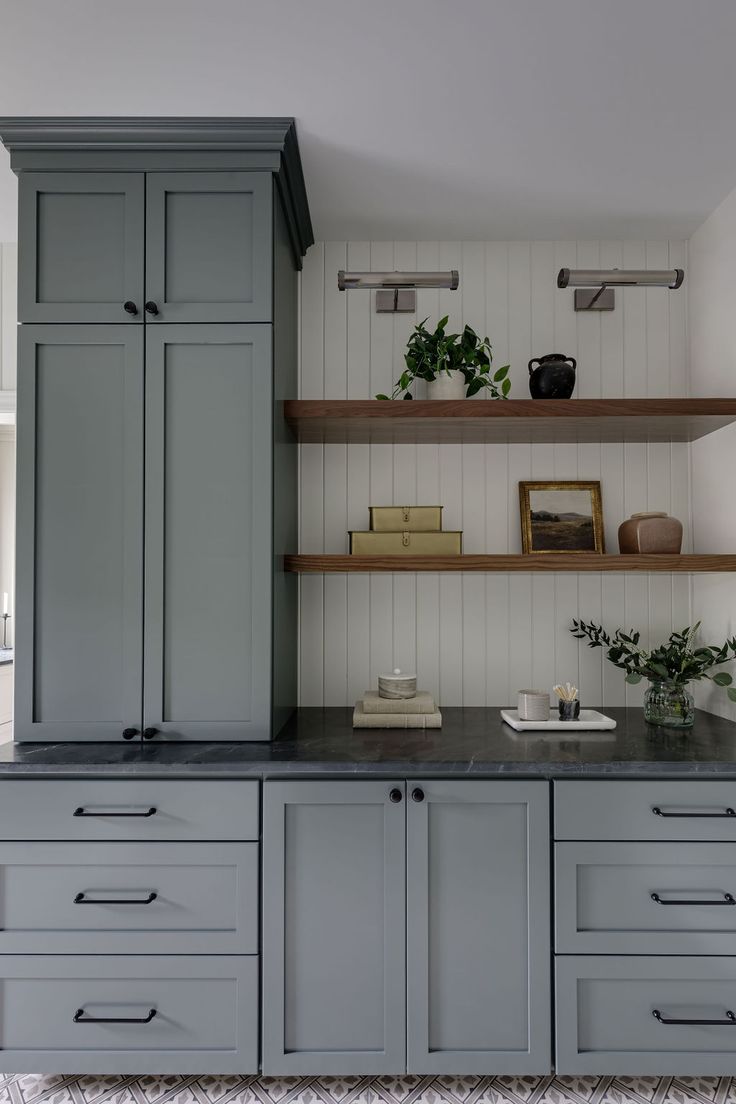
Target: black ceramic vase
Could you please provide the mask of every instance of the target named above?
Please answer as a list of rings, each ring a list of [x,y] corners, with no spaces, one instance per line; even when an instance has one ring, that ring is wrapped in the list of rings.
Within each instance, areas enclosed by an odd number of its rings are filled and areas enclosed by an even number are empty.
[[[528,365],[530,374],[529,385],[531,395],[533,399],[567,399],[571,397],[575,386],[576,376],[576,359],[568,357],[554,353],[530,360]]]

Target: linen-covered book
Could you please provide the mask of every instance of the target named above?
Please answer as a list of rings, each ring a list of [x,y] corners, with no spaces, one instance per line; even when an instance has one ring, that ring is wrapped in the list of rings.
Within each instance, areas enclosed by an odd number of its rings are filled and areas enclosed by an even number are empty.
[[[437,710],[428,714],[406,713],[364,713],[362,701],[357,701],[355,707],[353,717],[353,728],[398,729],[436,729],[441,727],[442,719],[441,711]]]
[[[396,713],[425,714],[432,714],[437,711],[437,707],[431,694],[425,691],[418,691],[414,697],[402,699],[386,699],[381,697],[377,691],[373,690],[364,691],[362,700],[363,712],[367,714],[392,714]]]

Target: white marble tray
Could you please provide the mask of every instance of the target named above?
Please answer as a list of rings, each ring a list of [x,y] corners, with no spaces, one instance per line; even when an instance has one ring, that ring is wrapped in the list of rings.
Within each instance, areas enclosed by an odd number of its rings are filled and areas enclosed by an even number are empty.
[[[581,709],[579,718],[573,721],[560,721],[558,709],[550,710],[549,720],[543,721],[531,721],[519,720],[518,709],[501,709],[501,715],[504,721],[517,731],[552,731],[611,730],[616,728],[616,721],[600,712],[590,709]]]

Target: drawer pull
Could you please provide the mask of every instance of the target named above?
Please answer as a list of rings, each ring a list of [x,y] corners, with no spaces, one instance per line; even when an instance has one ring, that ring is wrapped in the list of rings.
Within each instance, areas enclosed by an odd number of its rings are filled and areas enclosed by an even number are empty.
[[[74,812],[74,817],[126,817],[149,818],[157,813],[156,807],[150,807],[146,810],[140,811],[104,811],[98,810],[92,811],[88,811],[81,807],[77,807]]]
[[[726,807],[723,811],[707,812],[664,812],[658,805],[651,808],[653,814],[663,818],[727,818],[736,816],[736,811],[730,807]]]
[[[652,1013],[653,1017],[659,1022],[666,1025],[688,1025],[699,1026],[703,1025],[724,1026],[736,1026],[736,1016],[731,1010],[727,1010],[725,1014],[726,1018],[722,1019],[708,1019],[668,1018],[662,1015],[659,1009],[654,1009]]]
[[[146,1017],[134,1018],[121,1018],[99,1017],[86,1016],[83,1009],[78,1009],[75,1013],[73,1019],[73,1023],[84,1023],[135,1024],[147,1024],[151,1022],[156,1015],[156,1009],[151,1008]]]
[[[736,899],[729,893],[723,893],[723,899],[708,900],[690,899],[676,899],[664,900],[655,892],[650,894],[652,901],[665,906],[672,905],[720,906],[729,906],[736,905]]]
[[[146,898],[132,899],[96,898],[90,898],[86,897],[84,892],[80,892],[75,896],[73,904],[121,905],[147,905],[154,902],[157,898],[157,892],[150,892]]]

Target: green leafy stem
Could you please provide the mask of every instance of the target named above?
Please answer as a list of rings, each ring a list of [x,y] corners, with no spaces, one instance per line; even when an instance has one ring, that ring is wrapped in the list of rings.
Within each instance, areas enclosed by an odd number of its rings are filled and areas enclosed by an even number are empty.
[[[673,686],[684,686],[691,682],[708,679],[718,686],[726,688],[730,699],[736,702],[736,688],[731,675],[723,670],[712,674],[713,669],[736,658],[736,637],[726,640],[721,646],[709,645],[695,646],[695,638],[700,628],[700,622],[671,634],[667,641],[648,651],[639,646],[641,634],[633,630],[626,632],[618,628],[611,637],[600,625],[574,620],[570,632],[578,639],[587,639],[589,648],[605,648],[608,661],[626,672],[626,682],[634,684],[645,678],[651,681],[661,681]]]

